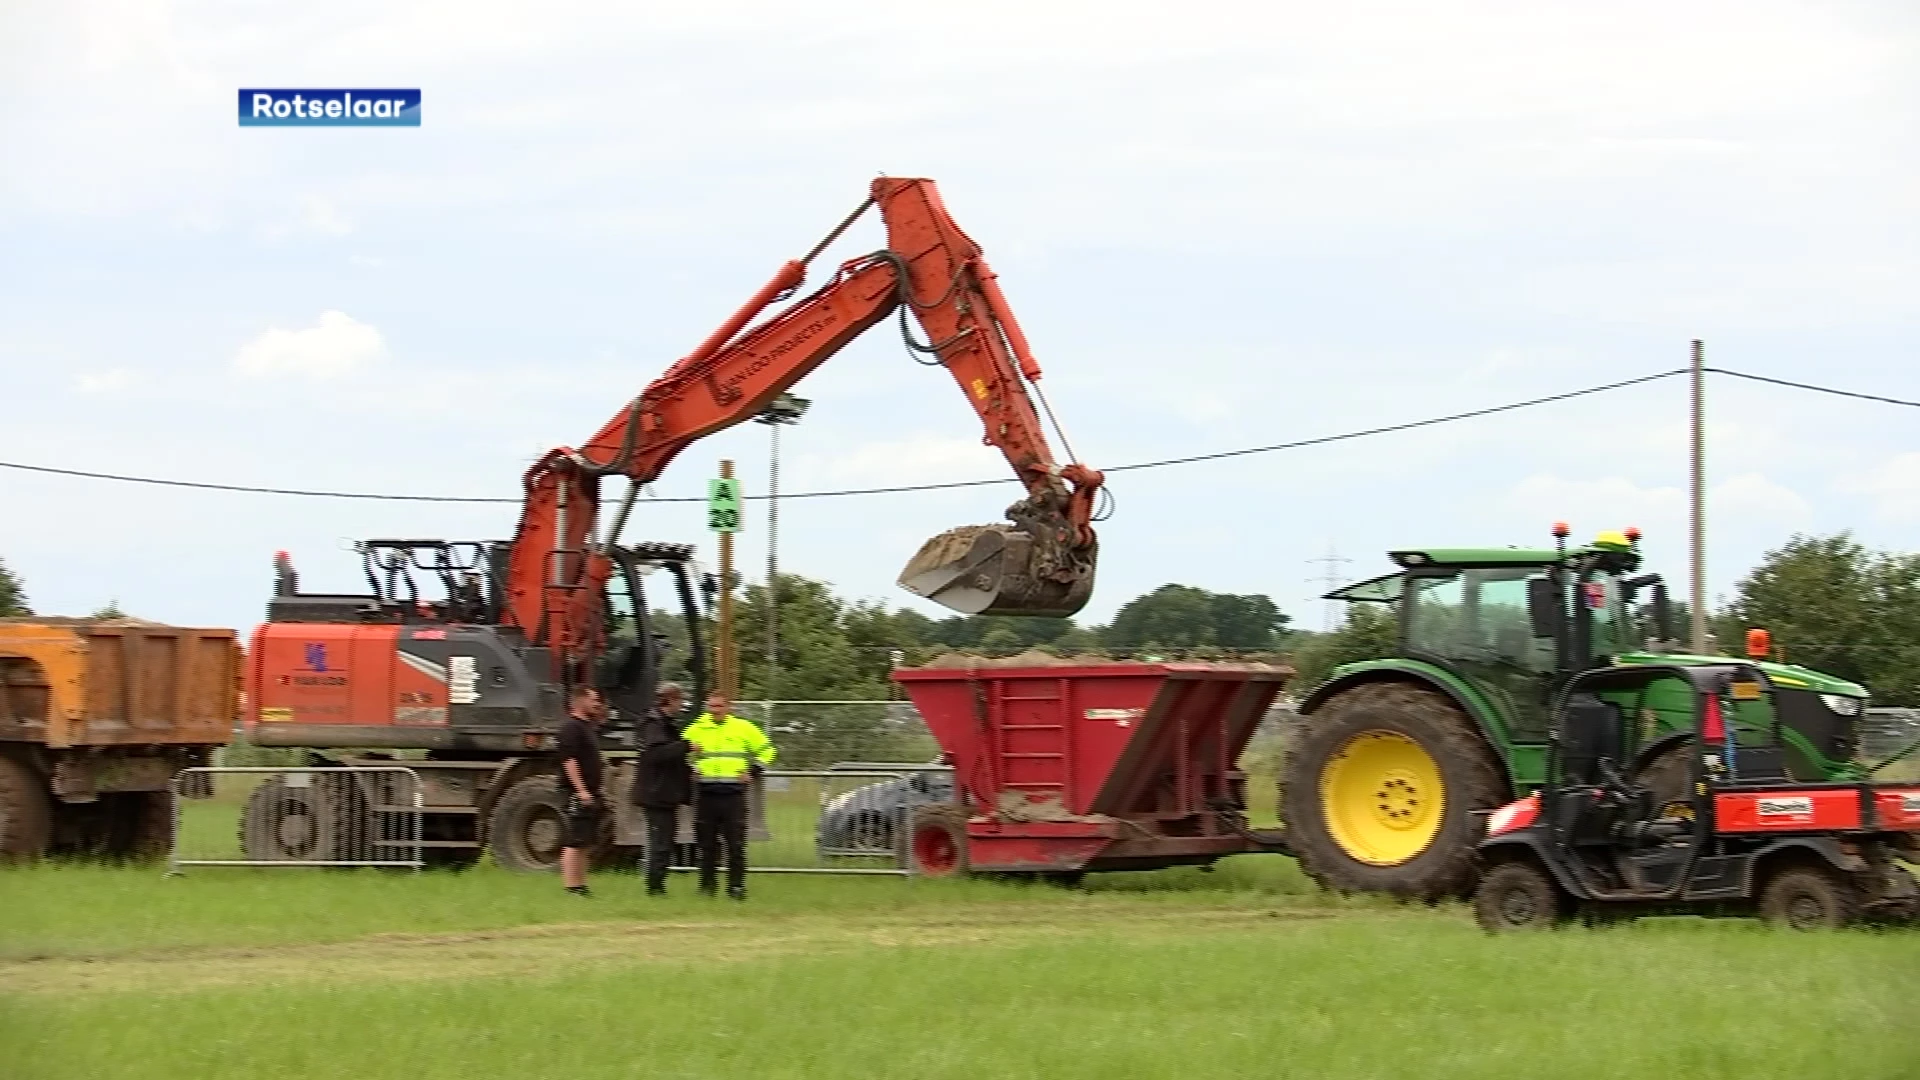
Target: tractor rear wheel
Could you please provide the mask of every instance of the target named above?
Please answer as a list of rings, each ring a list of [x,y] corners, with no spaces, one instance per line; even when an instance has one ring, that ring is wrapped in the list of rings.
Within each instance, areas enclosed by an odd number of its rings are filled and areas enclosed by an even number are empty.
[[[18,760],[0,754],[0,862],[34,860],[43,855],[52,839],[52,803],[47,787],[36,771]]]
[[[910,818],[909,831],[911,869],[918,876],[932,878],[968,876],[970,870],[965,813],[957,808],[946,806],[924,805],[913,808]]]
[[[1562,922],[1568,913],[1564,897],[1542,869],[1532,862],[1513,861],[1500,864],[1489,871],[1479,883],[1473,903],[1477,923],[1489,933],[1550,928]]]
[[[1771,876],[1762,890],[1759,908],[1762,919],[1771,924],[1797,930],[1846,927],[1856,921],[1860,915],[1861,899],[1859,890],[1839,872],[1826,867],[1802,864],[1788,867]]]
[[[1633,781],[1651,793],[1653,806],[1656,813],[1677,802],[1690,803],[1689,780],[1690,757],[1694,750],[1694,741],[1689,738],[1681,740],[1661,751],[1635,773]]]
[[[1285,836],[1305,872],[1324,887],[1340,891],[1371,891],[1429,900],[1468,894],[1474,881],[1473,853],[1484,828],[1475,812],[1495,809],[1511,797],[1496,759],[1469,718],[1438,692],[1405,683],[1367,683],[1336,695],[1292,731],[1280,772],[1280,809]]]

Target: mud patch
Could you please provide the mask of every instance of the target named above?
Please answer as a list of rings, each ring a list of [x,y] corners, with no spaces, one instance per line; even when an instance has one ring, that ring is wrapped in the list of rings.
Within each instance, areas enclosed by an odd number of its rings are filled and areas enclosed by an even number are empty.
[[[91,958],[64,957],[0,962],[0,985],[17,994],[79,994],[105,992],[186,992],[271,984],[364,983],[442,979],[562,979],[586,969],[649,964],[668,966],[750,961],[877,948],[1006,947],[1062,936],[1122,933],[1129,938],[1210,933],[1271,925],[1274,918],[1298,920],[1332,917],[1334,912],[1306,909],[1138,912],[1064,911],[1055,905],[1025,909],[1007,904],[911,916],[851,921],[816,917],[767,920],[560,924],[482,932],[380,935],[334,944],[137,953]],[[716,955],[714,943],[723,940],[731,947]]]

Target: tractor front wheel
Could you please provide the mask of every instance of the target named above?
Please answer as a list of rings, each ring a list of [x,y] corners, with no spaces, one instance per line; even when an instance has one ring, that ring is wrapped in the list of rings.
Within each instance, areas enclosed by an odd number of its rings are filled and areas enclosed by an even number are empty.
[[[1498,865],[1486,874],[1476,890],[1473,903],[1477,923],[1489,933],[1550,928],[1563,921],[1568,911],[1562,894],[1541,868],[1531,862],[1515,861]]]
[[[1428,900],[1468,894],[1474,881],[1473,853],[1484,829],[1475,812],[1493,810],[1511,797],[1495,757],[1472,722],[1444,695],[1419,686],[1395,682],[1365,684],[1342,692],[1290,729],[1280,776],[1280,807],[1285,834],[1304,871],[1324,887],[1340,891],[1382,892]]]

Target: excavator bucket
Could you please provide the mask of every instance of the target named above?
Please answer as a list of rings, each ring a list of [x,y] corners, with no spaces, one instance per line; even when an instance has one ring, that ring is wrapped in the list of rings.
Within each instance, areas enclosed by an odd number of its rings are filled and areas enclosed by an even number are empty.
[[[1078,571],[1046,573],[1038,565],[1041,549],[1030,534],[1014,526],[998,524],[955,528],[928,540],[902,571],[897,582],[908,591],[964,614],[1011,615],[1058,617],[1073,616],[1087,603],[1093,589],[1094,551],[1085,552],[1084,564]]]

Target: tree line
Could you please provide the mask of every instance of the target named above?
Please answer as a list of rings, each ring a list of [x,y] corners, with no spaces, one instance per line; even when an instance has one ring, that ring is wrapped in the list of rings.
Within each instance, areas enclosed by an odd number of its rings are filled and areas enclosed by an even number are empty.
[[[1095,654],[1124,657],[1239,658],[1290,663],[1297,671],[1292,685],[1305,691],[1342,663],[1391,654],[1396,636],[1392,609],[1379,604],[1352,604],[1342,625],[1327,634],[1297,629],[1267,594],[1214,593],[1196,586],[1169,583],[1129,601],[1104,625],[1082,625],[1072,619],[961,615],[938,619],[875,601],[847,600],[824,582],[788,573],[777,581],[778,655],[771,664],[767,652],[767,591],[764,582],[744,586],[736,607],[743,698],[882,700],[894,695],[888,674],[895,663],[919,664],[949,650],[1003,656],[1037,648],[1056,655]],[[1740,654],[1747,627],[1768,628],[1779,659],[1861,682],[1879,704],[1920,708],[1920,554],[1871,550],[1844,533],[1795,537],[1765,555],[1709,620],[1720,652]],[[31,615],[25,583],[0,560],[0,616]],[[679,645],[674,654],[685,658],[686,628],[675,613],[655,612],[656,628]],[[112,601],[94,613],[97,618],[123,616]]]

